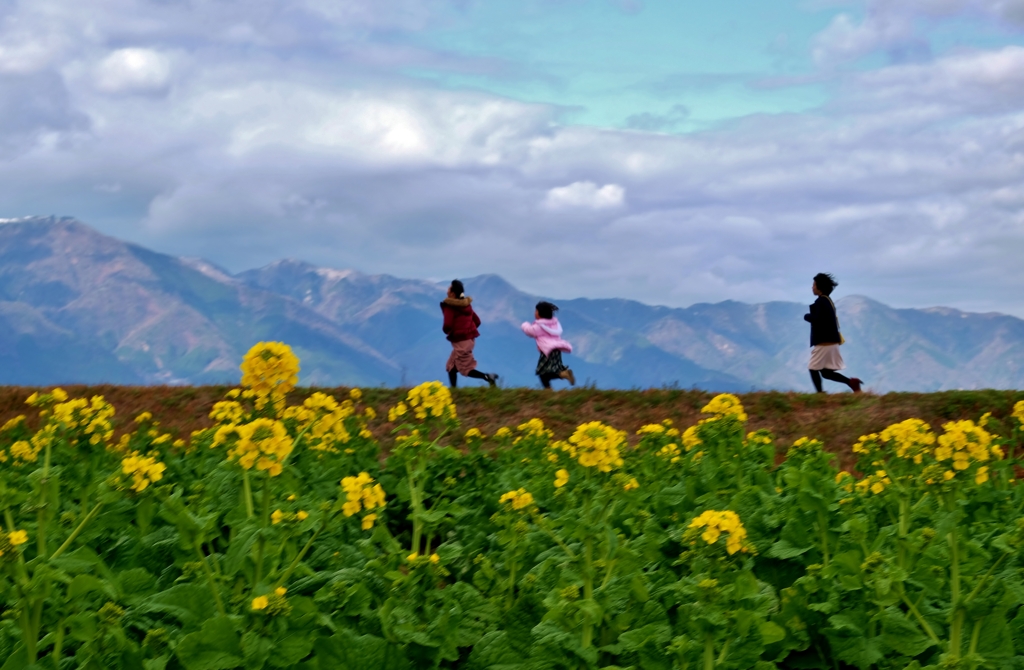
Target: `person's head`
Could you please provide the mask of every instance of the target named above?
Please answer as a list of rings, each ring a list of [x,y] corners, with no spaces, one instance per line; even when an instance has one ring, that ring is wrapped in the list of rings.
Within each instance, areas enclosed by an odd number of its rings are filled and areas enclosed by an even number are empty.
[[[465,291],[463,283],[458,279],[452,281],[448,291],[449,296],[451,297],[460,299],[465,297]]]
[[[553,318],[555,312],[558,311],[558,306],[546,301],[542,301],[537,304],[535,310],[536,318],[550,319]]]
[[[816,289],[816,294],[827,296],[831,295],[838,283],[832,275],[828,273],[819,273],[814,277],[812,289]]]

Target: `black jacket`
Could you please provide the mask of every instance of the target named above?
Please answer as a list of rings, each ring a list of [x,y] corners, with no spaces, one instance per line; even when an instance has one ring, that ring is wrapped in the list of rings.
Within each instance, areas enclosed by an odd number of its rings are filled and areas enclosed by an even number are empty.
[[[804,315],[804,319],[811,324],[810,343],[812,347],[821,344],[841,344],[841,337],[834,302],[828,296],[819,296],[814,303],[810,305],[810,312]]]

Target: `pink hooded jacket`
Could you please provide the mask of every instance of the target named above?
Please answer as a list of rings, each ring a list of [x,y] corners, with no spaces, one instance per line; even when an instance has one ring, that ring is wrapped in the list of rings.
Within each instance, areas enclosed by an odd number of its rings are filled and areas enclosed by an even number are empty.
[[[526,322],[522,323],[521,328],[526,335],[536,339],[537,347],[547,357],[553,350],[560,350],[570,354],[573,350],[570,343],[561,338],[562,328],[557,318],[545,319],[541,318],[532,323]]]

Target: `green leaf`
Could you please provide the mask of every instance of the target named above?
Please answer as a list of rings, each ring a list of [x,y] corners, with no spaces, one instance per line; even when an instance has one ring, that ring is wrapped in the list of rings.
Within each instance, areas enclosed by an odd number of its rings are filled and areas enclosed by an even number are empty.
[[[78,598],[85,594],[94,591],[98,591],[108,596],[112,599],[117,599],[117,594],[116,589],[108,582],[91,575],[85,574],[81,574],[74,577],[68,587],[68,595],[72,598]]]
[[[918,655],[935,643],[923,633],[919,625],[907,618],[905,614],[895,607],[888,607],[883,611],[881,619],[883,641],[890,648],[906,656],[913,657]]]
[[[180,584],[143,600],[138,607],[139,611],[143,613],[156,612],[165,613],[175,617],[187,628],[194,628],[215,609],[215,604],[208,588],[190,584]]]
[[[759,624],[758,628],[764,644],[769,645],[783,640],[786,636],[786,632],[784,628],[773,622],[766,621]]]
[[[243,666],[243,654],[239,638],[230,619],[221,615],[204,622],[201,630],[184,636],[176,647],[176,654],[187,670],[227,670]]]
[[[357,636],[347,630],[328,638],[322,636],[316,640],[313,647],[315,656],[317,670],[411,670],[411,666],[400,649],[381,638],[369,635]]]

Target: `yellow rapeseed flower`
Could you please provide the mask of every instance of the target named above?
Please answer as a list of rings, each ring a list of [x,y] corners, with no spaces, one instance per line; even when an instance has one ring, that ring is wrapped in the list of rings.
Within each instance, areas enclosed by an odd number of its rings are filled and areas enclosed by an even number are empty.
[[[534,500],[533,496],[523,488],[508,492],[502,495],[499,499],[499,503],[504,503],[508,502],[514,510],[521,510],[533,504]]]
[[[436,553],[432,553],[429,558],[430,562],[434,564],[438,564],[440,562],[440,558],[438,554]]]
[[[729,510],[719,511],[707,510],[690,522],[689,529],[693,530],[704,529],[701,538],[709,545],[715,544],[723,532],[728,535],[726,543],[727,553],[731,555],[737,552],[747,552],[751,549],[746,541],[747,532],[736,513]]]
[[[733,418],[740,422],[746,422],[748,418],[738,397],[732,394],[718,394],[712,401],[702,408],[701,412],[707,414],[713,414],[715,419],[728,418]]]
[[[570,477],[569,472],[565,469],[559,469],[556,473],[554,484],[554,488],[560,488],[568,482]]]
[[[936,437],[927,423],[919,419],[911,418],[899,423],[891,425],[884,429],[878,437],[881,442],[890,445],[897,457],[913,461],[916,464],[920,464],[925,456],[933,451],[936,441]]]
[[[284,597],[285,596],[287,592],[287,588],[283,587],[277,587],[275,590],[275,594],[280,597]]]
[[[280,342],[258,342],[247,352],[240,367],[242,372],[241,385],[253,392],[258,407],[264,406],[269,398],[275,399],[282,398],[297,385],[300,368],[299,361],[288,345]]]
[[[25,544],[28,540],[28,536],[26,530],[16,530],[8,533],[8,539],[11,545],[16,547]]]
[[[1024,425],[1024,400],[1015,403],[1013,410],[1012,415],[1020,424]]]
[[[556,443],[551,447],[564,449],[581,464],[586,467],[593,467],[602,472],[609,472],[613,469],[622,466],[623,462],[619,448],[625,444],[626,438],[626,433],[610,427],[598,421],[594,421],[580,425],[566,443]]]
[[[271,515],[271,519],[272,525],[276,525],[284,520],[286,516],[280,509],[276,509]]]
[[[283,423],[277,420],[261,417],[249,423],[232,428],[238,436],[238,442],[228,455],[229,459],[236,459],[244,469],[250,469],[254,466],[259,470],[266,471],[272,477],[280,475],[283,470],[283,465],[293,450],[294,443]]]
[[[133,452],[128,456],[122,459],[122,473],[132,477],[132,483],[130,488],[138,492],[144,491],[150,484],[161,480],[167,467],[153,455],[143,456],[137,452]]]
[[[361,530],[371,530],[378,516],[376,513],[371,513],[364,516],[361,521]]]
[[[360,472],[356,477],[346,477],[341,480],[341,486],[346,495],[346,501],[342,507],[343,514],[347,517],[353,516],[364,509],[368,511],[378,508],[383,508],[386,503],[385,493],[381,486],[366,472]],[[373,519],[369,523],[368,527],[365,517],[363,523],[364,529],[372,528]]]
[[[252,610],[257,611],[263,610],[267,608],[269,604],[269,599],[265,596],[256,596],[252,601],[251,606]]]
[[[631,477],[622,488],[626,491],[630,491],[639,488],[639,483],[635,477]]]
[[[447,386],[438,381],[433,381],[421,384],[411,389],[407,394],[406,401],[408,408],[412,410],[418,420],[424,420],[428,418],[456,419],[456,409],[452,399],[451,393]],[[399,403],[400,407],[404,403]]]
[[[703,443],[698,434],[698,428],[700,424],[686,428],[681,437],[681,441],[687,453]]]

